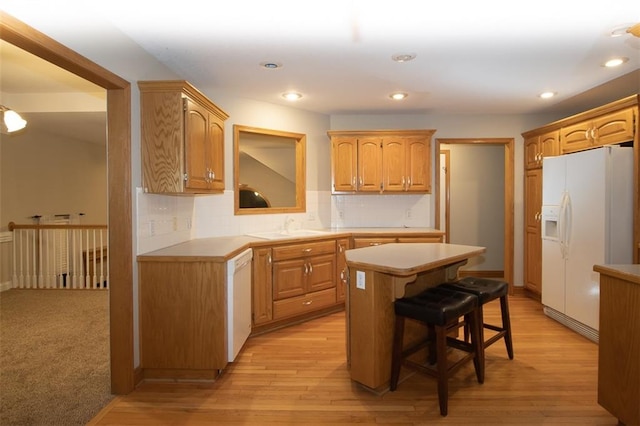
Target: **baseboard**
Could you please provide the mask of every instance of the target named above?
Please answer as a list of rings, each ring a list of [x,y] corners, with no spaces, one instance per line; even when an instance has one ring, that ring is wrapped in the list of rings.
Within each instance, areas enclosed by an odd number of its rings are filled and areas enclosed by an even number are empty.
[[[1,283],[0,284],[0,292],[7,291],[5,290],[10,290],[12,287],[12,282],[10,281],[6,281]]]

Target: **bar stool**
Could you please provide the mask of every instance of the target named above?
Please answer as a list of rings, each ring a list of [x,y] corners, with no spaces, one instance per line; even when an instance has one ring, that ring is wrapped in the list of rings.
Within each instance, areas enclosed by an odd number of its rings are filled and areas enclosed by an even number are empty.
[[[503,281],[491,279],[472,277],[466,277],[457,281],[443,284],[440,287],[472,294],[478,297],[480,315],[482,327],[480,329],[480,333],[484,349],[500,339],[504,339],[507,352],[509,359],[514,359],[513,351],[512,338],[508,302],[508,283]],[[500,302],[502,322],[502,327],[485,323],[483,313],[483,307],[486,303],[499,298]],[[484,328],[498,332],[486,340],[484,338]],[[467,340],[467,332],[465,328],[465,340]]]
[[[415,296],[398,299],[393,303],[396,317],[392,351],[390,390],[395,391],[397,387],[401,366],[404,365],[437,378],[439,406],[441,415],[446,416],[448,412],[448,379],[463,365],[473,360],[478,383],[484,383],[484,367],[482,345],[480,335],[481,321],[478,309],[478,298],[471,294],[436,286],[428,289]],[[412,347],[403,349],[404,326],[406,317],[425,323],[428,329],[427,338],[422,340]],[[429,349],[429,362],[435,365],[435,369],[406,358],[425,346],[425,342]],[[467,323],[470,327],[471,343],[447,335],[451,330],[455,330]],[[467,354],[451,364],[447,358],[447,347],[457,348]],[[458,320],[464,316],[464,323]]]

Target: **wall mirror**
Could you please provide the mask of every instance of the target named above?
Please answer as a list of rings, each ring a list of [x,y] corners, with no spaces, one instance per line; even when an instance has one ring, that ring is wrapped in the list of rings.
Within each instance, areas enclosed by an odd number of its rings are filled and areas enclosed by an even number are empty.
[[[302,134],[238,125],[234,125],[234,200],[235,214],[266,214],[304,212],[306,208],[306,184],[305,180],[306,172],[306,135]]]

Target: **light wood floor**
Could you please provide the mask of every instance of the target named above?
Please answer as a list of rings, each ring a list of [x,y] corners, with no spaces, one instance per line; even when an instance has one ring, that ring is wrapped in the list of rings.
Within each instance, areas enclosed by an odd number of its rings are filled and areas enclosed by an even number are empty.
[[[346,424],[350,423],[400,425],[432,424],[515,425],[616,425],[618,420],[597,404],[597,345],[545,316],[539,303],[528,298],[515,296],[510,298],[515,360],[508,360],[502,340],[487,349],[486,381],[481,385],[476,382],[472,366],[460,370],[450,382],[449,415],[444,419],[439,413],[435,379],[419,374],[409,375],[396,390],[377,397],[350,381],[345,359],[345,329],[344,312],[249,339],[239,357],[215,383],[143,383],[131,394],[117,398],[91,422],[95,425],[201,425],[207,424],[282,425]],[[486,319],[499,318],[497,301],[484,308]]]

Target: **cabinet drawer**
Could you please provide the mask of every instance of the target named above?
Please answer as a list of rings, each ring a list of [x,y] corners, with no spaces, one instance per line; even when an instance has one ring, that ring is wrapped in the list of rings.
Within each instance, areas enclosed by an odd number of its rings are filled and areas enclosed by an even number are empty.
[[[384,244],[397,242],[395,237],[381,237],[379,238],[354,238],[354,248],[359,248]]]
[[[438,243],[442,242],[443,238],[440,236],[434,236],[430,237],[400,237],[397,239],[398,243]]]
[[[272,252],[273,261],[278,261],[303,257],[319,255],[320,254],[330,254],[335,253],[336,249],[335,239],[328,241],[308,242],[304,243],[273,247]]]
[[[336,303],[336,287],[307,294],[303,296],[293,297],[288,299],[276,301],[273,304],[273,319],[279,319],[289,317],[315,311],[324,307],[330,306]]]

